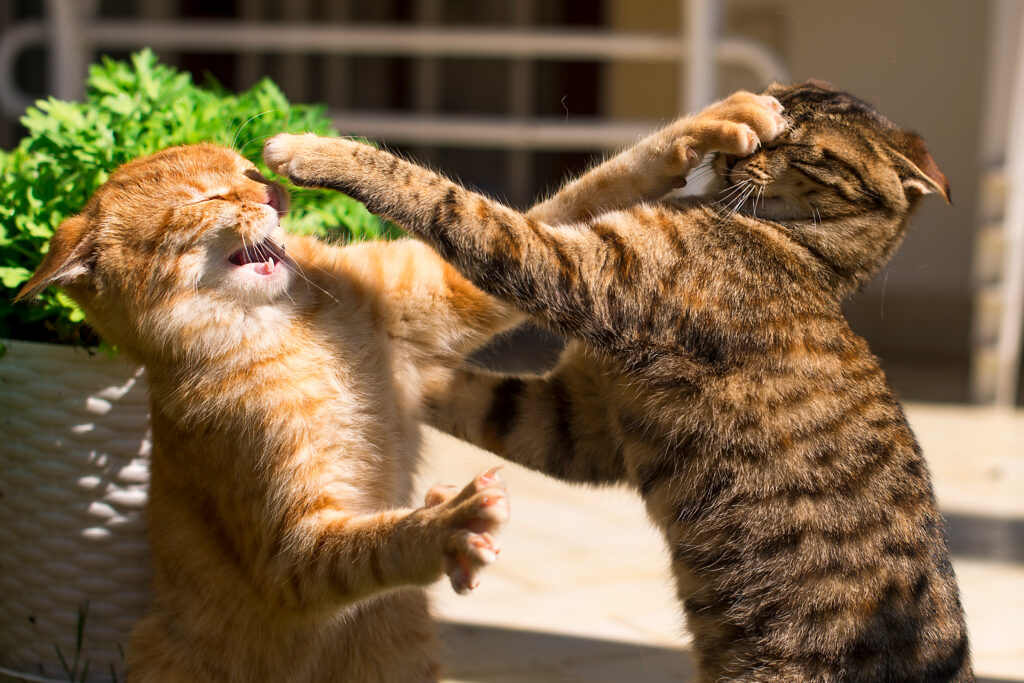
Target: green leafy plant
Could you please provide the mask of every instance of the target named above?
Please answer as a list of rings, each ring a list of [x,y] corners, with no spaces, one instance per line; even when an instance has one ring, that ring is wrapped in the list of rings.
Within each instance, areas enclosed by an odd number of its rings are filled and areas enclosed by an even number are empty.
[[[152,51],[143,50],[126,62],[106,59],[90,68],[84,103],[47,99],[28,109],[21,121],[29,133],[12,152],[0,151],[0,281],[5,295],[0,296],[0,338],[71,343],[89,343],[81,312],[67,296],[51,288],[32,305],[12,304],[12,298],[41,260],[52,233],[62,220],[78,212],[118,165],[170,146],[207,141],[230,146],[256,163],[264,174],[270,175],[261,158],[262,141],[279,132],[313,132],[324,135],[335,134],[322,106],[290,104],[274,83],[266,79],[241,94],[230,94],[219,86],[201,87],[193,83],[190,75],[159,63]],[[284,220],[285,228],[293,232],[321,235],[337,241],[394,237],[397,228],[368,213],[362,205],[339,193],[292,189],[292,209]]]

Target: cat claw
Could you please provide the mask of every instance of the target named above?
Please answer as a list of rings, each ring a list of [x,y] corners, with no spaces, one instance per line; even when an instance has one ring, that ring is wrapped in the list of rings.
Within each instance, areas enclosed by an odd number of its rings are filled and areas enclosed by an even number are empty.
[[[468,593],[479,584],[478,574],[486,566],[495,562],[501,551],[500,545],[494,535],[498,528],[509,519],[509,506],[505,483],[498,475],[499,467],[494,467],[477,475],[467,487],[456,493],[449,487],[433,487],[427,494],[426,503],[441,505],[440,499],[444,498],[443,504],[450,507],[453,527],[445,548],[445,570],[455,591],[461,594]]]

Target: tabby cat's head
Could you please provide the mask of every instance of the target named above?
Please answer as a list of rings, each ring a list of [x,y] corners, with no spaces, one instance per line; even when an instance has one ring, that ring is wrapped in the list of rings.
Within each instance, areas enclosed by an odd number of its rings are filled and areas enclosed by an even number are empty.
[[[918,134],[896,126],[866,102],[817,80],[788,86],[774,84],[765,92],[781,101],[789,126],[779,138],[743,159],[721,156],[714,161],[727,205],[745,215],[776,221],[788,227],[795,238],[812,248],[854,289],[860,286],[886,261],[902,237],[906,221],[922,195],[936,193],[949,200],[949,183]]]
[[[32,297],[49,285],[58,285],[77,301],[106,338],[130,350],[152,346],[194,324],[273,303],[285,294],[291,276],[281,247],[279,217],[288,200],[285,191],[262,177],[251,162],[227,148],[204,144],[171,148],[119,167],[91,198],[81,213],[63,221],[55,232],[44,260],[19,293],[18,298]]]

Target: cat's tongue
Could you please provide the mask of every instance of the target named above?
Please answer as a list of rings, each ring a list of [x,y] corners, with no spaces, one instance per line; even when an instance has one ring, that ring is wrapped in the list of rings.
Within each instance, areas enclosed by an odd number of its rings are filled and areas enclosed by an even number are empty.
[[[255,263],[252,267],[257,274],[264,275],[272,275],[277,265],[276,261],[268,260],[270,261]]]
[[[235,265],[249,268],[258,275],[272,275],[283,259],[275,247],[269,241],[264,241],[252,246],[241,249],[232,254],[229,261]]]

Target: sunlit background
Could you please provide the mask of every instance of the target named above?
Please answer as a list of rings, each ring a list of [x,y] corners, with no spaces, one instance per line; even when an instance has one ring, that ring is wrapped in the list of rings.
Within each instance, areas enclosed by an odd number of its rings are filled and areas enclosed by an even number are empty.
[[[656,0],[393,0],[316,2],[312,0],[81,0],[74,2],[2,0],[0,14],[5,40],[0,86],[4,118],[0,146],[9,147],[19,138],[18,114],[31,99],[45,94],[80,96],[85,65],[101,54],[124,56],[132,49],[151,44],[163,61],[237,90],[269,74],[293,102],[325,102],[341,132],[373,136],[514,205],[524,206],[600,156],[681,112],[738,88],[762,88],[771,79],[823,78],[868,100],[895,121],[922,133],[953,187],[953,206],[929,197],[892,264],[848,308],[854,326],[882,358],[901,397],[949,402],[994,399],[999,375],[1021,376],[1015,358],[998,362],[998,344],[1020,333],[1020,319],[1004,309],[1023,305],[1004,262],[1010,231],[999,223],[1010,200],[1004,171],[1011,138],[1014,76],[1022,78],[1016,51],[1021,3],[1012,1],[908,0],[734,0],[727,2]],[[1004,401],[1020,399],[1019,381],[1004,380]],[[181,21],[215,22],[212,35],[196,32]],[[37,23],[49,6],[49,23]]]
[[[1020,352],[1024,288],[1024,2],[1016,0],[75,0],[0,0],[0,147],[10,149],[24,133],[17,119],[40,96],[80,99],[86,66],[103,54],[121,58],[147,45],[166,63],[235,92],[269,75],[293,102],[324,103],[339,132],[370,137],[517,207],[525,207],[598,159],[680,114],[739,88],[759,90],[773,80],[824,79],[869,101],[894,121],[921,133],[952,186],[953,205],[928,196],[894,259],[847,308],[852,324],[881,359],[900,397],[912,403],[911,421],[926,447],[947,521],[982,673],[991,681],[1024,678],[1024,419],[982,406],[1022,404]],[[509,598],[497,608],[496,641],[456,625],[452,636],[461,655],[486,642],[488,656],[512,660],[518,646],[534,652],[560,648],[613,662],[601,673],[580,674],[578,669],[536,666],[520,676],[498,672],[480,680],[659,680],[660,637],[676,627],[637,626],[638,658],[650,677],[634,678],[635,664],[607,658],[629,619],[645,609],[643,588],[617,614],[590,615],[620,626],[587,630],[580,615],[595,596],[558,607],[568,625],[556,641],[528,629],[539,619],[530,598],[559,601],[575,578],[545,582],[524,577],[537,569],[541,550],[517,555],[512,540],[509,561],[504,587]],[[577,513],[578,531],[597,518],[602,527],[570,557],[559,546],[543,557],[548,576],[572,575],[612,560],[594,555],[597,540],[633,539],[632,501],[588,499],[549,482],[522,483],[525,515],[518,528],[535,530],[522,547],[556,537],[547,528],[565,509],[549,507],[557,497],[605,514]],[[490,352],[489,363],[538,367],[552,360],[559,342],[535,330],[521,333]],[[471,619],[489,604],[483,599],[442,610],[448,620]],[[649,584],[660,610],[668,589],[655,579]],[[469,656],[465,670],[483,671],[482,656]],[[631,550],[615,553],[621,562],[646,555]]]

